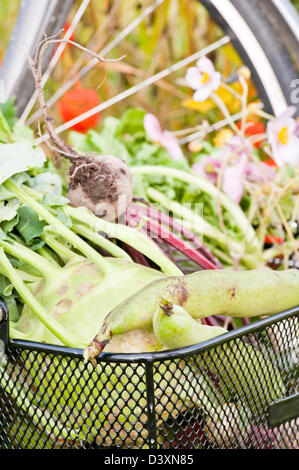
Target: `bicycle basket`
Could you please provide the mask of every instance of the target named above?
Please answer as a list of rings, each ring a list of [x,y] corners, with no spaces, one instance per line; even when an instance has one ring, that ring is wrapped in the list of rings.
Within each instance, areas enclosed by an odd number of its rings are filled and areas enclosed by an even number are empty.
[[[0,448],[48,448],[195,449],[258,449],[280,449],[299,448],[298,341],[298,308],[281,313],[228,333],[217,339],[181,350],[166,351],[149,354],[102,354],[95,365],[83,362],[82,350],[9,339],[7,309],[2,305],[3,317],[0,328],[3,353],[0,362]]]

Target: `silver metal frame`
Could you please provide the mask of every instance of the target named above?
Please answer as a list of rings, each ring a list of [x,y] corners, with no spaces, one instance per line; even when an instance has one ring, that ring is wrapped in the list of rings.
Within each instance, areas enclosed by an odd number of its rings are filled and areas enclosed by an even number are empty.
[[[34,90],[34,83],[32,75],[28,68],[28,62],[26,54],[33,55],[39,42],[43,38],[44,33],[48,36],[57,33],[63,26],[67,18],[74,1],[75,0],[22,0],[15,26],[11,35],[9,44],[4,56],[2,65],[0,71],[0,81],[2,81],[2,100],[5,101],[12,96],[16,96],[16,103],[19,113],[23,110],[32,94]],[[49,59],[53,52],[53,48],[49,48],[44,62],[46,67]]]

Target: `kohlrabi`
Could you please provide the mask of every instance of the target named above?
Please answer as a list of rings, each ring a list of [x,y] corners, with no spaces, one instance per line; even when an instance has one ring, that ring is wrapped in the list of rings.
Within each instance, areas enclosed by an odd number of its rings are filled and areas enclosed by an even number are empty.
[[[69,217],[76,218],[78,223],[74,224],[74,230],[63,224],[54,214],[55,210],[45,206],[35,199],[42,199],[42,195],[24,186],[19,186],[7,179],[3,187],[12,194],[20,203],[29,207],[46,223],[40,238],[44,243],[43,249],[50,248],[56,255],[61,263],[48,259],[12,238],[12,233],[0,239],[0,245],[3,251],[0,255],[2,270],[24,301],[24,307],[19,321],[12,325],[11,334],[17,337],[77,347],[88,345],[107,314],[121,302],[148,284],[168,274],[180,274],[179,270],[149,238],[133,228],[111,224],[96,217],[87,211],[71,208],[66,204],[64,208]],[[133,245],[160,266],[161,270],[139,265],[131,261],[126,253],[115,244],[96,232],[99,230]],[[4,252],[36,270],[40,276],[40,282],[24,283],[9,261]],[[94,245],[101,246],[116,257],[101,255]],[[92,240],[93,245],[87,242],[86,238]]]

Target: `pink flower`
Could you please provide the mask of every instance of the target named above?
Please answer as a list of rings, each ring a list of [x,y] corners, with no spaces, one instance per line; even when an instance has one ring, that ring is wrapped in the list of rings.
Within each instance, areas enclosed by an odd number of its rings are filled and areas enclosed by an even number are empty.
[[[216,185],[217,183],[218,174],[218,170],[221,166],[221,161],[211,156],[206,155],[202,157],[199,161],[194,164],[193,163],[192,169],[199,175],[208,179],[214,184]]]
[[[241,201],[244,191],[244,179],[245,179],[248,162],[248,158],[245,152],[241,157],[237,163],[233,165],[228,165],[225,169],[223,173],[223,184],[222,189],[230,198],[233,201],[237,204]]]
[[[163,131],[157,118],[152,114],[147,113],[144,118],[144,127],[147,133],[151,140],[158,144],[167,149],[173,160],[182,160],[185,158],[177,139],[168,131],[165,130]]]
[[[260,183],[266,180],[267,181],[272,180],[276,174],[275,170],[262,162],[257,163],[251,161],[251,157],[254,151],[254,147],[249,139],[238,136],[232,136],[228,141],[225,150],[227,154],[231,153],[233,159],[233,155],[238,158],[236,164],[240,161],[245,154],[247,161],[245,169],[246,180],[256,183]]]
[[[212,93],[218,89],[221,83],[221,74],[215,70],[213,63],[208,58],[204,57],[199,59],[195,67],[190,67],[187,71],[185,79],[190,88],[196,91],[193,96],[193,100],[197,102],[202,102],[206,100],[210,97]]]
[[[261,162],[257,163],[250,161],[253,148],[251,144],[247,139],[243,139],[238,136],[234,136],[223,149],[223,151],[217,158],[213,156],[203,156],[200,161],[195,163],[192,168],[197,174],[210,180],[213,184],[217,185],[218,175],[223,161],[226,160],[223,171],[222,180],[222,190],[233,201],[238,205],[243,197],[244,189],[244,184],[245,180],[256,183],[260,183],[272,180],[276,174],[275,170]]]
[[[269,166],[262,162],[261,161],[258,165],[257,163],[252,163],[248,162],[246,172],[247,180],[254,183],[261,183],[265,181],[270,181],[274,179],[276,175],[276,173],[275,169]]]
[[[273,154],[273,158],[279,168],[287,164],[294,167],[299,166],[299,137],[298,122],[293,117],[296,111],[296,107],[288,107],[280,116],[273,121],[269,121],[267,127],[267,132],[268,140],[271,146]]]
[[[241,157],[245,153],[248,157],[253,153],[254,149],[254,148],[252,144],[249,139],[243,138],[237,135],[232,135],[234,136],[229,137],[225,146],[224,149],[225,152],[234,155]]]

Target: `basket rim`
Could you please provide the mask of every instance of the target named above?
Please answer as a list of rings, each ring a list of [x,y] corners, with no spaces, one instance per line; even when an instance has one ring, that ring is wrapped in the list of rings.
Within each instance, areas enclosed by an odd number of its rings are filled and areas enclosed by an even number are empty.
[[[201,343],[183,348],[153,352],[139,353],[101,353],[96,359],[97,363],[146,363],[163,362],[193,355],[213,348],[227,342],[254,332],[281,321],[299,314],[299,305],[279,313],[268,316],[249,325],[244,326],[215,338]],[[83,359],[83,349],[36,342],[9,338],[8,345],[15,349],[20,348],[24,348],[41,352],[76,358]]]

